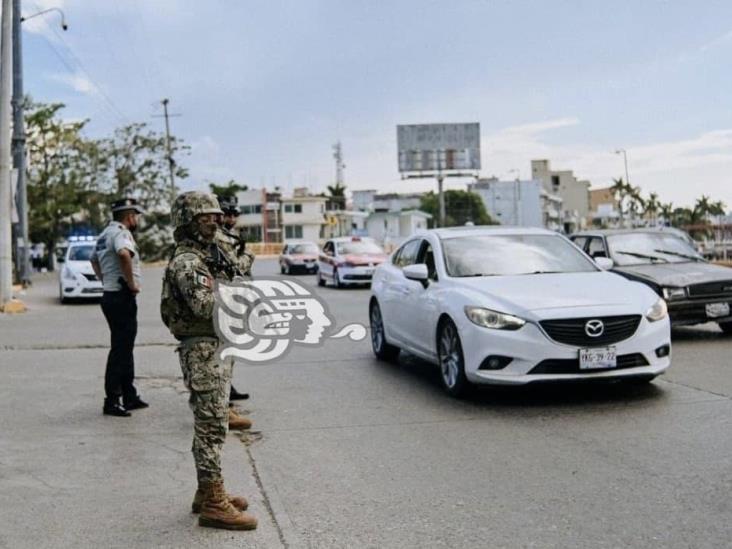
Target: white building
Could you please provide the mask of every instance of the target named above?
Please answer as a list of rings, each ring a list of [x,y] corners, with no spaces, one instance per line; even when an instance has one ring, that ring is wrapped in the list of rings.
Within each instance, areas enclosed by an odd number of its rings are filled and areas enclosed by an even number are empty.
[[[369,215],[368,212],[348,210],[338,210],[336,211],[326,211],[326,223],[323,227],[323,238],[327,239],[345,236],[367,236],[366,221]]]
[[[541,181],[547,193],[557,195],[562,199],[562,228],[565,232],[570,233],[585,227],[587,217],[590,211],[590,196],[589,192],[590,182],[585,180],[578,180],[571,170],[557,171],[550,169],[550,161],[544,160],[531,160],[532,179]]]
[[[325,211],[326,198],[317,196],[299,196],[281,199],[281,224],[284,241],[302,239],[317,242],[322,236],[322,228],[326,222]]]
[[[358,211],[375,212],[398,211],[416,209],[420,208],[423,193],[379,193],[374,190],[359,190],[352,192],[352,205],[353,209]]]
[[[468,186],[469,190],[479,195],[488,213],[495,220],[504,225],[519,226],[544,227],[552,229],[558,229],[562,200],[557,196],[546,192],[541,182],[536,180],[525,180],[501,181],[496,178],[480,179],[474,184]]]
[[[426,231],[428,227],[428,221],[432,216],[428,213],[417,210],[408,210],[399,212],[374,212],[369,215],[366,221],[366,228],[368,236],[383,244],[388,251],[414,234]]]

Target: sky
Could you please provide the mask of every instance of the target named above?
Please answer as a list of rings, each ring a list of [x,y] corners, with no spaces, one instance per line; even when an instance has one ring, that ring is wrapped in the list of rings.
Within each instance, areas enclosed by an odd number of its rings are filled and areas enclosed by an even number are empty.
[[[172,132],[191,146],[191,156],[177,160],[191,170],[183,188],[205,188],[207,183],[234,180],[252,187],[307,187],[318,193],[335,180],[332,144],[342,142],[348,190],[424,191],[436,188],[434,179],[401,181],[397,168],[396,124],[480,122],[482,177],[529,178],[531,159],[549,158],[552,169],[570,170],[599,189],[624,176],[623,158],[614,150],[627,150],[630,182],[674,205],[689,205],[704,193],[732,208],[732,70],[732,1],[666,1],[352,0],[22,0],[24,16],[54,6],[63,9],[69,29],[63,33],[57,12],[24,21],[23,45],[25,89],[35,100],[64,102],[66,118],[90,118],[86,131],[91,138],[105,135],[127,122],[146,122],[163,131],[161,99],[169,97]],[[447,188],[465,188],[466,180],[450,179]]]

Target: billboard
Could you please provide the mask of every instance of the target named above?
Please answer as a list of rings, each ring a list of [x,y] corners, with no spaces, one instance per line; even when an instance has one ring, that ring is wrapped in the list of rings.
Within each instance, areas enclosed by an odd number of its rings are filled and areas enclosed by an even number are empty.
[[[479,123],[464,123],[462,124],[439,124],[397,125],[397,132],[399,172],[440,172],[452,170],[479,170],[481,166],[480,155],[480,130]]]

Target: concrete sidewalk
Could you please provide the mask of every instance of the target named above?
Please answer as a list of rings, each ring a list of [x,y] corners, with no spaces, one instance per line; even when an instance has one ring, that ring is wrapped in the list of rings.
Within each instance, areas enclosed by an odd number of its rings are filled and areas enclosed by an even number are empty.
[[[59,307],[55,301],[55,279],[51,275],[39,278],[26,297],[30,311],[23,316],[0,317],[0,445],[0,547],[123,547],[282,547],[283,537],[272,517],[272,505],[260,489],[253,459],[244,440],[258,436],[255,432],[242,438],[230,432],[224,452],[224,472],[228,490],[248,497],[251,509],[260,521],[255,532],[232,532],[199,528],[189,508],[195,488],[195,471],[191,454],[192,420],[172,339],[165,332],[151,314],[154,303],[145,303],[140,318],[140,345],[135,349],[137,386],[151,408],[135,412],[130,419],[102,416],[103,376],[109,335],[97,303]]]

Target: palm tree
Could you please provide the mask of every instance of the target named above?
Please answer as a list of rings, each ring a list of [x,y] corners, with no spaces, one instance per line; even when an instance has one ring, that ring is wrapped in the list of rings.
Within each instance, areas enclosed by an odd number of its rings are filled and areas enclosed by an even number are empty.
[[[649,197],[645,204],[644,215],[650,214],[651,220],[651,224],[655,226],[658,212],[661,205],[658,197],[657,193],[650,193]]]
[[[674,211],[673,202],[666,203],[660,204],[660,213],[663,218],[666,225],[673,225],[673,215]]]
[[[638,215],[638,212],[643,211],[645,207],[645,201],[642,196],[640,187],[628,185],[628,189],[627,191],[629,199],[629,209],[632,227],[634,225]]]
[[[711,205],[709,196],[703,195],[695,202],[694,210],[697,210],[700,220],[706,220],[707,216],[711,213]]]
[[[334,207],[333,209],[338,209],[345,210],[346,205],[346,201],[345,192],[346,186],[340,183],[341,182],[336,182],[336,184],[327,186],[328,191],[330,200]]]
[[[624,215],[623,202],[627,195],[628,185],[624,182],[622,178],[613,179],[613,184],[611,187],[611,191],[615,199],[617,200],[620,226],[622,227],[624,224]]]

